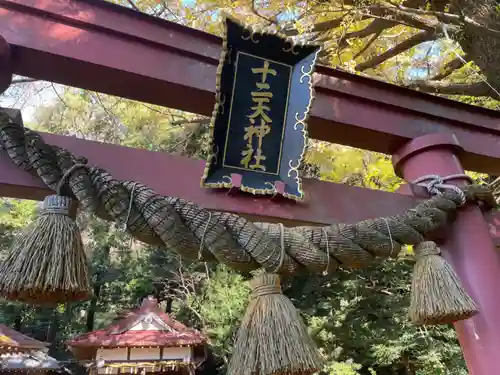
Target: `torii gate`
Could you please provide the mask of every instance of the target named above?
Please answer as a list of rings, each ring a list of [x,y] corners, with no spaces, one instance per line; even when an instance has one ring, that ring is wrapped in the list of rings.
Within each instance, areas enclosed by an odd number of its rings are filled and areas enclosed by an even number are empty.
[[[220,38],[97,0],[0,0],[0,81],[0,92],[7,88],[14,73],[210,116],[213,108],[215,77],[220,51]],[[448,175],[463,173],[464,169],[500,175],[500,113],[431,96],[320,66],[315,76],[316,98],[308,128],[311,138],[392,154],[396,173],[409,181],[428,174]],[[137,181],[150,186],[160,194],[182,197],[214,210],[234,212],[249,218],[283,222],[288,225],[310,225],[327,224],[338,221],[348,223],[372,217],[396,214],[415,205],[419,198],[403,194],[411,191],[406,187],[396,194],[309,180],[304,182],[309,202],[298,204],[241,194],[227,195],[199,188],[199,180],[203,170],[203,162],[147,151],[53,135],[43,134],[46,141],[87,157],[90,163],[104,167],[117,178]],[[470,373],[475,375],[494,374],[500,366],[500,287],[500,262],[496,251],[498,214],[492,212],[485,217],[478,206],[469,206],[461,210],[442,247],[445,255],[458,273],[465,288],[480,306],[480,314],[455,325]],[[50,192],[39,180],[17,169],[5,155],[0,154],[0,196],[40,200]],[[176,175],[176,183],[172,184],[151,171],[160,171],[166,176]],[[361,208],[352,209],[354,201]],[[455,179],[456,184],[466,183]]]

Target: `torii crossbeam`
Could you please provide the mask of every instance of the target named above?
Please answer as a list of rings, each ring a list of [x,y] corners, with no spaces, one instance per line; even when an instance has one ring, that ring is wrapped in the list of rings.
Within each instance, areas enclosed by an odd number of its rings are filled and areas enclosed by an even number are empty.
[[[0,34],[5,40],[0,43],[0,92],[7,87],[12,73],[83,88],[210,116],[213,107],[216,71],[220,52],[220,38],[97,0],[0,0]],[[309,123],[310,137],[394,155],[395,166],[399,174],[408,180],[427,174],[449,175],[467,170],[496,174],[500,174],[500,113],[431,96],[339,71],[321,67],[315,76],[316,98]],[[305,203],[298,204],[278,199],[212,192],[198,187],[204,162],[153,152],[46,134],[45,140],[88,158],[89,163],[102,166],[117,178],[140,181],[164,195],[180,196],[214,210],[235,212],[260,220],[283,222],[288,225],[307,224],[313,225],[337,222],[352,222],[371,217],[396,214],[414,205],[418,199],[408,195],[388,193],[316,181],[307,181],[304,189],[310,199]],[[478,207],[472,206],[464,209],[448,235],[443,248],[467,290],[480,306],[480,314],[466,321],[458,322],[456,326],[470,374],[494,374],[500,366],[500,321],[496,313],[500,310],[500,263],[493,241],[500,218],[494,213],[488,214],[489,227]],[[0,195],[28,199],[41,199],[50,192],[37,179],[17,169],[0,153]],[[162,176],[177,176],[174,184]],[[152,171],[165,171],[160,176]]]

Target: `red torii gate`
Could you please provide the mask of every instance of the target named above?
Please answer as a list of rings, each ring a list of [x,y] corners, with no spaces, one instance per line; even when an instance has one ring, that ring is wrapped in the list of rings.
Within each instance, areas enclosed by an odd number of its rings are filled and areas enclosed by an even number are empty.
[[[28,76],[210,116],[213,109],[216,70],[220,54],[220,38],[98,0],[0,0],[0,34],[5,40],[0,40],[0,92],[8,86],[12,73]],[[465,169],[500,175],[500,113],[470,106],[420,93],[320,66],[315,76],[316,98],[308,126],[310,137],[394,155],[394,165],[399,175],[410,181],[425,174],[449,175],[461,172]],[[165,154],[82,140],[76,138],[44,134],[46,141],[87,157],[90,163],[104,167],[117,178],[138,181],[165,195],[180,196],[214,210],[235,212],[251,218],[282,222],[288,225],[346,223],[383,215],[393,215],[413,206],[419,198],[311,180],[306,181],[304,189],[309,197],[305,204],[239,194],[230,196],[198,187],[205,163]],[[475,375],[491,374],[500,367],[500,324],[500,262],[495,246],[500,215],[489,213],[486,222],[478,206],[470,206],[462,210],[441,248],[459,275],[465,288],[480,306],[480,314],[455,324],[470,372]],[[49,193],[39,180],[17,169],[5,155],[0,154],[0,196],[40,200]],[[169,184],[168,176],[176,175],[176,184]],[[163,176],[152,171],[164,170]]]

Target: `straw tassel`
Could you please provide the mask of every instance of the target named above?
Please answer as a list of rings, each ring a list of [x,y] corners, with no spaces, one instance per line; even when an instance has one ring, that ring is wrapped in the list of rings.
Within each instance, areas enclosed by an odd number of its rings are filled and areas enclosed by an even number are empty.
[[[440,250],[434,242],[429,241],[425,241],[416,246],[414,250],[416,255],[417,260],[414,270],[412,284],[411,303],[409,311],[409,317],[412,322],[417,324],[426,325],[447,324],[470,318],[478,312],[477,306],[473,300],[465,291],[462,287],[457,275],[451,266],[444,258],[440,256]]]
[[[54,304],[80,300],[88,298],[91,292],[87,268],[87,261],[79,229],[75,221],[76,211],[76,202],[68,197],[57,195],[52,195],[45,198],[38,218],[24,230],[14,243],[6,260],[0,268],[0,293],[7,299],[37,304]]]
[[[252,293],[250,302],[237,335],[234,352],[229,365],[228,374],[235,375],[245,375],[304,374],[312,374],[320,369],[321,363],[316,346],[308,334],[307,329],[299,313],[288,298],[281,293],[280,277],[276,274],[264,273],[255,276],[250,282]]]

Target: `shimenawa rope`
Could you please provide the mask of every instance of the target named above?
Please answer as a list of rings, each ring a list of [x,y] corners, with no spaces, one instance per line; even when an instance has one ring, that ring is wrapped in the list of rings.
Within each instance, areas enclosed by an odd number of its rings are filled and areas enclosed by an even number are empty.
[[[321,227],[284,227],[282,237],[279,224],[265,223],[253,223],[235,214],[220,212],[210,212],[195,204],[180,198],[160,196],[148,187],[136,182],[115,180],[103,169],[85,165],[86,159],[76,157],[63,149],[45,144],[40,135],[26,128],[19,127],[5,114],[0,114],[0,144],[18,167],[39,176],[49,188],[55,189],[65,173],[67,182],[65,194],[76,198],[84,210],[93,212],[101,218],[127,224],[129,232],[143,242],[154,245],[163,245],[187,258],[197,259],[201,248],[201,261],[217,260],[240,271],[248,272],[261,267],[269,271],[275,270],[279,262],[284,262],[279,273],[292,274],[307,270],[321,274],[328,266],[329,274],[340,265],[355,268],[368,266],[375,257],[396,258],[403,244],[416,245],[424,240],[424,235],[446,224],[448,214],[452,213],[465,201],[485,200],[492,203],[491,192],[485,186],[471,185],[461,190],[451,185],[437,195],[402,214],[393,217],[369,219],[353,224],[344,224]],[[281,260],[280,237],[284,240],[285,254]],[[432,189],[438,189],[437,183],[432,183]]]
[[[104,219],[120,223],[136,238],[151,245],[160,245],[177,252],[185,258],[207,261],[216,260],[242,272],[250,272],[261,268],[271,273],[258,274],[252,281],[253,297],[238,336],[242,338],[236,346],[235,358],[230,366],[233,375],[256,373],[263,375],[298,372],[311,373],[319,369],[319,361],[314,344],[308,336],[300,316],[288,299],[282,295],[277,273],[290,275],[302,272],[331,273],[341,266],[355,268],[368,266],[376,257],[385,258],[396,257],[404,244],[417,245],[423,242],[425,235],[445,225],[449,215],[468,201],[482,200],[493,204],[493,197],[487,187],[472,185],[459,189],[434,176],[427,185],[428,175],[421,182],[434,196],[402,214],[391,217],[370,219],[353,224],[338,224],[321,227],[302,227],[286,228],[282,224],[253,223],[235,214],[220,212],[210,212],[194,203],[179,198],[160,196],[148,187],[136,182],[116,180],[103,169],[87,166],[85,159],[76,157],[64,149],[46,144],[38,134],[28,129],[17,126],[6,114],[0,113],[0,145],[19,168],[37,175],[48,187],[77,200],[82,208]],[[24,279],[4,265],[0,277],[0,291],[9,296],[6,290],[29,289],[34,285],[23,285]],[[427,278],[431,283],[418,283],[423,289],[437,287],[433,302],[439,301],[441,279]],[[40,267],[35,263],[15,262],[26,274],[40,274]],[[49,291],[54,301],[60,291],[62,301],[67,300],[66,290],[51,290],[49,279],[42,282],[43,291]],[[441,277],[456,278],[453,272],[442,272],[445,263],[435,261],[430,263]],[[81,248],[74,247],[67,250],[78,264],[82,264]],[[444,312],[447,319],[456,315],[457,309],[451,308],[433,317],[434,323],[442,318]],[[257,350],[259,346],[275,354],[254,353],[250,356],[248,351],[242,350],[245,346]],[[67,273],[72,275],[78,267],[64,261],[55,268],[68,267]],[[459,318],[463,318],[472,312],[470,305],[461,305]],[[450,306],[464,302],[452,296]],[[87,276],[78,271],[83,284],[88,283]],[[458,281],[445,284],[460,286]],[[416,306],[426,313],[426,306]],[[17,252],[26,254],[25,250],[18,248]],[[427,267],[420,267],[424,275]],[[56,280],[58,285],[67,285]]]

